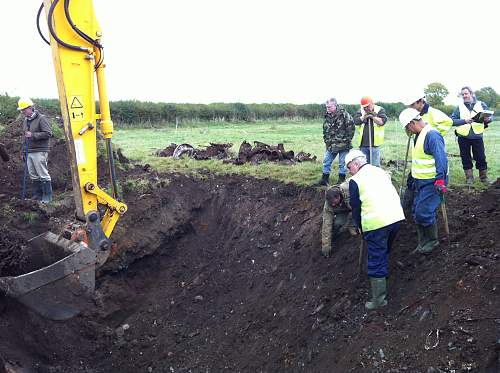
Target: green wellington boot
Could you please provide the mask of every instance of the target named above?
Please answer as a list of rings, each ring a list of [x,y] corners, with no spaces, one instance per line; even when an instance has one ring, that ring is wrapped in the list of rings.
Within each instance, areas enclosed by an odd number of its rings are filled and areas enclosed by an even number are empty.
[[[371,301],[365,302],[365,308],[369,310],[374,310],[387,305],[386,294],[386,278],[379,278],[369,277],[370,280],[372,296]]]
[[[430,254],[436,246],[438,246],[439,242],[438,237],[438,231],[437,222],[432,225],[428,226],[424,228],[424,234],[426,239],[424,244],[422,246],[418,252],[419,252],[426,255]]]

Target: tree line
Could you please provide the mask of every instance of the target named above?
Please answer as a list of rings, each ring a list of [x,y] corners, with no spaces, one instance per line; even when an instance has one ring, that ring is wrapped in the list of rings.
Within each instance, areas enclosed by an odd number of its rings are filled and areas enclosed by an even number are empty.
[[[129,126],[154,125],[165,123],[208,122],[248,122],[264,120],[308,120],[321,119],[325,111],[324,104],[306,104],[302,105],[265,103],[259,104],[229,103],[196,104],[160,103],[146,102],[135,100],[110,101],[111,117],[117,125]],[[444,105],[444,99],[449,93],[445,86],[438,82],[429,84],[424,91],[428,102],[433,106],[451,115],[454,105]],[[18,97],[11,97],[6,93],[0,96],[0,123],[6,124],[18,117],[17,104]],[[485,87],[476,92],[477,99],[486,102],[490,108],[494,109],[498,108],[500,97],[492,87]],[[60,116],[59,99],[34,99],[35,104],[44,112],[53,116]],[[383,107],[390,118],[397,118],[405,106],[401,103],[376,102]],[[358,104],[344,104],[345,109],[352,115],[360,109]]]

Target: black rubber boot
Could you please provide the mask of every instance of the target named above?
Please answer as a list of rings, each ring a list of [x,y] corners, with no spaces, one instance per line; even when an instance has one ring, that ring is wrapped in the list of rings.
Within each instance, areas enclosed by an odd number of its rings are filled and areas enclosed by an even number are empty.
[[[32,187],[33,191],[31,199],[39,201],[42,200],[43,193],[42,186],[42,182],[39,180],[32,180]]]
[[[43,181],[42,183],[41,181],[42,187],[42,193],[43,191],[41,202],[44,203],[48,203],[52,201],[52,188],[51,181]]]
[[[331,175],[327,174],[323,174],[321,180],[316,183],[316,186],[324,186],[328,185],[329,177]]]
[[[338,182],[339,184],[345,181],[346,179],[346,174],[339,173],[339,177]]]

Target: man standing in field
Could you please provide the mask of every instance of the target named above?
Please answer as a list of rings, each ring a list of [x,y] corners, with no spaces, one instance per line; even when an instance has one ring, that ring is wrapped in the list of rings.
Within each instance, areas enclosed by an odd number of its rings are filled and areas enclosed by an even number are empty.
[[[441,111],[432,107],[426,102],[424,93],[418,93],[413,95],[409,96],[405,103],[409,107],[414,109],[418,111],[423,121],[427,123],[432,127],[436,129],[442,136],[444,138],[452,126],[454,121],[447,115]]]
[[[418,109],[408,108],[401,112],[399,119],[403,127],[407,133],[415,134],[414,146],[412,152],[412,161],[411,174],[414,181],[415,195],[413,206],[413,217],[417,226],[418,244],[414,252],[428,255],[438,245],[437,210],[446,191],[448,167],[444,139],[438,131],[423,120]]]
[[[478,114],[488,110],[488,106],[483,102],[477,101],[473,91],[470,87],[466,86],[461,89],[461,94],[463,101],[455,109],[452,114],[453,126],[456,126],[455,133],[457,135],[461,159],[466,179],[467,185],[472,185],[474,180],[473,171],[473,164],[472,160],[474,159],[476,163],[476,167],[479,171],[480,181],[485,184],[489,184],[490,180],[488,179],[486,158],[483,137],[484,130],[492,120],[492,116],[485,116],[479,121],[474,121],[474,117]]]
[[[401,223],[405,218],[398,194],[392,183],[390,176],[381,168],[367,164],[366,156],[359,150],[351,150],[346,157],[346,164],[352,176],[349,182],[349,190],[352,215],[355,225],[360,228],[368,249],[368,274],[371,286],[371,301],[365,303],[365,307],[370,311],[386,305],[386,278],[388,274],[388,256],[400,227]]]
[[[326,191],[325,196],[325,201],[323,209],[322,238],[322,247],[321,251],[324,257],[329,257],[332,249],[332,237],[336,237],[341,233],[348,231],[352,235],[356,235],[357,233],[352,221],[352,216],[349,201],[349,186],[348,181],[345,181],[340,184],[333,186]]]
[[[326,147],[323,165],[323,174],[321,179],[316,185],[327,185],[329,181],[331,166],[335,158],[339,155],[339,183],[345,181],[347,171],[344,160],[347,153],[352,147],[351,143],[354,132],[354,126],[352,117],[342,106],[338,105],[336,98],[330,98],[326,103],[326,112],[323,127],[323,137]]]
[[[365,155],[369,163],[380,168],[380,147],[384,140],[384,126],[388,119],[384,108],[374,104],[372,99],[365,95],[361,100],[360,111],[355,114],[354,119],[354,123],[358,128],[358,145],[360,149]]]
[[[25,117],[23,122],[24,140],[24,147],[23,151],[30,178],[33,184],[33,194],[32,199],[41,201],[43,203],[49,203],[52,199],[52,189],[51,178],[48,172],[48,162],[49,143],[52,133],[51,126],[45,116],[41,114],[35,109],[33,101],[28,98],[21,98],[18,102],[18,109]]]

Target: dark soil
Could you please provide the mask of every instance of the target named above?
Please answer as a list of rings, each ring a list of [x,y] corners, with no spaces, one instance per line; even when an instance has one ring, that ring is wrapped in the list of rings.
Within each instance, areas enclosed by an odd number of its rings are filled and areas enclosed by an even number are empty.
[[[320,256],[322,191],[239,176],[215,177],[207,174],[200,180],[177,174],[163,175],[132,167],[120,176],[130,186],[124,189],[129,211],[118,223],[112,237],[120,250],[99,270],[95,306],[68,322],[48,321],[12,299],[0,298],[0,372],[8,368],[13,372],[345,372],[499,372],[500,304],[500,254],[498,237],[500,189],[493,188],[481,193],[449,192],[448,207],[451,235],[429,258],[411,255],[415,245],[416,230],[410,221],[403,226],[390,258],[389,303],[383,310],[367,313],[363,306],[369,295],[366,274],[357,279],[359,237],[340,236],[331,259]],[[54,183],[58,204],[42,208],[33,202],[18,200],[23,164],[12,155],[10,163],[1,163],[0,186],[0,276],[17,274],[22,265],[21,247],[29,238],[47,229],[58,231],[73,215],[71,194],[64,191],[72,186],[67,176]],[[133,180],[149,180],[148,188],[133,189]],[[51,154],[51,170],[58,168],[57,153],[56,148]],[[7,148],[12,145],[4,138],[0,138]]]

